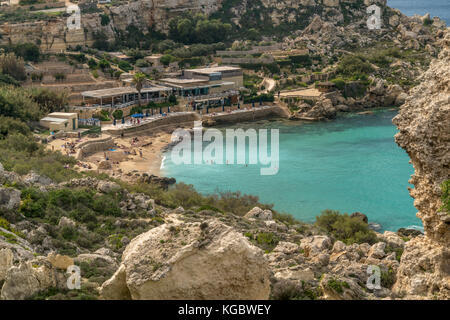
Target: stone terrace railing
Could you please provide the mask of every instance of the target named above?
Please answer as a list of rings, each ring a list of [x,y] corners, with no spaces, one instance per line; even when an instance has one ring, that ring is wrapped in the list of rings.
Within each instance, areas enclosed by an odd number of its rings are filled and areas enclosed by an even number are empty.
[[[115,136],[121,135],[122,134],[127,135],[131,134],[135,134],[161,129],[165,127],[175,126],[180,125],[184,123],[193,122],[200,119],[200,114],[193,112],[178,112],[176,113],[170,113],[164,116],[160,115],[153,116],[143,120],[138,125],[132,124],[116,124],[116,126],[111,125],[106,127],[102,128],[102,132]]]

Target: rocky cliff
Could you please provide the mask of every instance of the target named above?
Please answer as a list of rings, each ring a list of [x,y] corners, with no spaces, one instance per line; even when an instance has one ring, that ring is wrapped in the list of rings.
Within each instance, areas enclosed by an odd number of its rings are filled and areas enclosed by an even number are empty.
[[[120,4],[93,10],[81,10],[81,28],[77,30],[67,30],[67,17],[52,18],[40,21],[34,20],[18,24],[7,23],[0,25],[1,43],[6,44],[26,41],[31,42],[40,42],[43,50],[54,51],[64,50],[67,46],[84,45],[92,44],[94,32],[103,31],[109,39],[114,39],[118,32],[125,30],[127,26],[134,25],[145,33],[149,32],[149,28],[165,32],[168,30],[168,23],[171,18],[187,11],[195,13],[199,12],[231,23],[237,28],[256,28],[266,35],[295,34],[309,26],[311,22],[318,18],[328,23],[328,28],[339,33],[342,28],[350,29],[354,33],[361,26],[365,26],[368,16],[366,9],[370,4],[376,4],[381,7],[382,15],[382,28],[391,29],[399,24],[404,16],[386,6],[386,0],[258,0],[246,1],[220,0],[197,0],[193,1],[183,0],[140,0],[132,2]],[[100,16],[105,14],[109,17],[109,21],[106,25],[102,25]],[[341,41],[333,36],[334,41]],[[84,4],[82,0],[80,7]],[[314,29],[314,24],[310,28]]]
[[[407,244],[404,252],[399,270],[397,283],[395,289],[398,293],[414,296],[450,298],[450,214],[441,209],[443,205],[441,199],[441,184],[450,178],[450,35],[448,31],[440,44],[443,49],[438,59],[431,63],[430,69],[419,78],[421,84],[412,90],[406,102],[401,108],[399,114],[394,120],[400,131],[396,136],[397,143],[408,152],[415,170],[410,182],[415,186],[410,191],[411,196],[415,199],[414,204],[419,211],[417,215],[423,222],[426,236],[417,238]]]

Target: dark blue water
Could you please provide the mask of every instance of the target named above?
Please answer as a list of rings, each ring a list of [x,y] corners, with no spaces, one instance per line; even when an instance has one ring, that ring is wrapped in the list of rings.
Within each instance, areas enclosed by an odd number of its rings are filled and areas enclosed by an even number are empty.
[[[170,158],[170,153],[166,153],[163,175],[174,177],[179,181],[194,185],[198,191],[206,194],[218,191],[238,191],[259,196],[262,203],[275,203],[275,209],[292,214],[300,220],[312,222],[322,210],[331,209],[350,213],[359,211],[368,215],[370,221],[380,223],[385,230],[396,230],[401,227],[421,226],[420,220],[415,217],[416,210],[407,189],[410,175],[414,172],[406,152],[397,146],[393,138],[397,131],[391,121],[396,111],[381,111],[371,115],[353,115],[330,122],[301,124],[297,122],[282,121],[240,124],[232,128],[280,128],[280,156],[279,173],[274,176],[260,176],[260,165],[175,165]]]
[[[450,0],[388,0],[387,3],[390,7],[396,8],[406,15],[411,16],[415,14],[423,15],[427,13],[430,13],[432,17],[437,16],[443,20],[446,21],[447,25],[450,25]]]

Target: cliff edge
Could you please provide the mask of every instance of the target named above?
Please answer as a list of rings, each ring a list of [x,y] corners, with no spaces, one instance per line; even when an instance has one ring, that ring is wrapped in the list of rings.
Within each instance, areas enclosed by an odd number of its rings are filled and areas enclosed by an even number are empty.
[[[432,62],[428,71],[419,78],[421,84],[412,90],[409,97],[401,108],[399,114],[393,121],[401,131],[396,135],[396,142],[407,151],[411,159],[415,172],[410,181],[416,188],[410,190],[411,196],[415,199],[414,204],[419,211],[417,215],[423,222],[425,231],[425,236],[417,238],[407,243],[398,272],[398,278],[394,290],[399,294],[406,296],[448,299],[450,295],[450,214],[443,210],[441,183],[450,179],[450,32],[447,31],[441,42],[442,50],[438,58]]]

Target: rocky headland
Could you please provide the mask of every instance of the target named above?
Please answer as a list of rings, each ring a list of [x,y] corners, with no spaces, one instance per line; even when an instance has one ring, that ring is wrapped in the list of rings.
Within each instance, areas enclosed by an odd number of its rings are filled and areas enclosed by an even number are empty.
[[[415,199],[414,204],[419,211],[417,215],[424,223],[425,235],[417,238],[407,244],[401,262],[398,275],[398,280],[393,290],[399,292],[405,292],[416,297],[425,296],[449,299],[450,295],[450,214],[443,209],[442,197],[443,189],[443,183],[450,179],[450,44],[450,33],[439,42],[443,49],[438,59],[432,62],[430,69],[419,78],[421,84],[413,89],[405,104],[400,109],[400,113],[394,120],[400,131],[396,136],[397,143],[408,152],[415,170],[410,182],[415,188],[410,190],[411,196]]]

